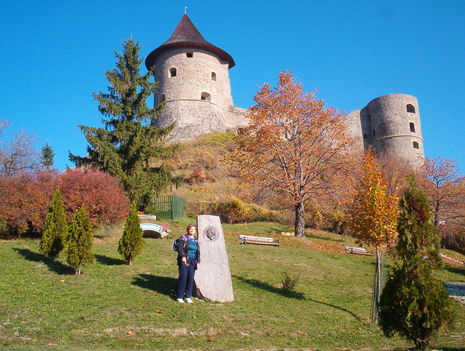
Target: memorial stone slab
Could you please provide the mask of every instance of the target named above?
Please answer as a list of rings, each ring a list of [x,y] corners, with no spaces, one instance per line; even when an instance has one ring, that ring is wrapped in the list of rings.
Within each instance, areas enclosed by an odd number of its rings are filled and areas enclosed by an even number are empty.
[[[202,215],[197,217],[198,238],[200,245],[201,261],[195,275],[195,282],[198,296],[217,302],[227,302],[234,301],[234,297],[230,269],[223,232],[219,216]]]

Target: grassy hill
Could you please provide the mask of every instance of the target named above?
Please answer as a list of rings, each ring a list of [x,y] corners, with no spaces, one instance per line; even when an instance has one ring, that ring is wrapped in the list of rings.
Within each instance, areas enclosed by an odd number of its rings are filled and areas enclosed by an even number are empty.
[[[236,134],[228,133],[214,133],[200,136],[193,140],[181,144],[176,159],[172,161],[175,171],[175,175],[184,177],[186,182],[173,191],[178,195],[185,198],[191,203],[223,201],[231,196],[235,196],[244,199],[250,198],[250,189],[247,189],[245,185],[240,184],[239,180],[229,169],[222,159],[227,153],[233,150],[234,146],[233,138]]]
[[[198,301],[191,305],[179,305],[173,299],[176,286],[177,270],[174,253],[171,249],[172,239],[183,232],[183,228],[193,220],[183,219],[170,225],[174,232],[169,239],[146,239],[146,245],[141,256],[137,258],[133,266],[126,266],[116,252],[118,236],[109,236],[95,240],[96,263],[84,269],[82,276],[75,276],[62,260],[52,263],[39,254],[37,240],[22,240],[0,241],[0,345],[6,350],[26,349],[31,350],[130,350],[249,350],[253,349],[370,350],[405,350],[410,344],[398,338],[388,339],[383,336],[379,328],[369,322],[374,259],[370,257],[343,255],[343,244],[353,244],[352,239],[323,232],[311,231],[306,238],[280,237],[282,248],[238,244],[238,233],[268,235],[272,231],[288,231],[292,229],[275,223],[255,223],[244,225],[224,225],[225,233],[236,301],[226,304]],[[457,314],[455,330],[449,336],[441,336],[434,344],[435,349],[450,350],[465,350],[465,306],[457,303],[455,307]],[[447,266],[439,275],[443,281],[465,281],[465,267]],[[300,276],[295,292],[286,292],[280,288],[285,273]]]

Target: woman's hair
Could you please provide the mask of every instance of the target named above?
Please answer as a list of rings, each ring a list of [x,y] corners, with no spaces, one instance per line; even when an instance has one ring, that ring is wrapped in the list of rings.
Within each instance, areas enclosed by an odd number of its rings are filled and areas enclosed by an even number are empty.
[[[197,230],[197,226],[194,224],[189,224],[186,229],[186,232],[189,233],[190,228],[195,227]]]

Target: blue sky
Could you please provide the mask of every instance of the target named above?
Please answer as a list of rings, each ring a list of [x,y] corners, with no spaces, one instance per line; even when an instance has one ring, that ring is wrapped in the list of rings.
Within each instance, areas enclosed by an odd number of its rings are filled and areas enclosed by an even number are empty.
[[[361,108],[374,98],[391,93],[411,94],[418,97],[426,156],[456,159],[465,175],[465,0],[355,0],[223,1],[167,0],[113,1],[87,0],[0,0],[0,28],[2,53],[0,57],[0,119],[11,122],[10,134],[23,129],[36,137],[38,149],[47,142],[54,148],[56,166],[62,170],[68,165],[73,166],[67,159],[68,151],[81,155],[85,155],[86,141],[76,125],[101,126],[97,105],[91,93],[106,90],[105,71],[114,68],[114,50],[121,51],[121,43],[132,35],[142,46],[141,53],[144,57],[169,37],[183,14],[186,4],[189,16],[207,40],[234,56],[237,65],[230,70],[233,98],[236,105],[247,108],[253,104],[253,95],[264,82],[276,84],[278,72],[290,69],[308,91],[318,89],[318,96],[345,113]]]

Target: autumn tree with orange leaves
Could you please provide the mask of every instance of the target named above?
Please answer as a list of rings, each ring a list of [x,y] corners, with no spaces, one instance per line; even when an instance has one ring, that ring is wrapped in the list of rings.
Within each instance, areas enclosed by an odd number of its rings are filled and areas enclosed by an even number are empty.
[[[398,198],[396,195],[387,195],[387,184],[382,173],[377,166],[373,152],[370,150],[365,154],[364,161],[363,174],[361,179],[348,215],[348,230],[350,234],[356,238],[358,243],[362,243],[370,246],[374,246],[376,251],[376,267],[373,297],[372,321],[377,323],[379,305],[382,288],[383,254],[379,247],[391,244],[395,241],[397,234]]]
[[[442,247],[458,246],[455,237],[461,232],[465,233],[465,177],[460,176],[457,161],[439,158],[432,159],[426,158],[423,168],[423,178],[419,178],[419,186],[428,198],[433,216],[433,223],[440,230],[442,237]],[[465,250],[465,247],[459,247],[460,249]]]
[[[324,101],[315,98],[315,92],[309,93],[304,91],[302,85],[298,83],[289,71],[284,71],[279,74],[279,83],[274,89],[267,83],[254,95],[256,104],[249,109],[247,116],[249,125],[241,131],[236,139],[237,147],[227,158],[242,177],[263,189],[268,189],[280,194],[286,194],[295,210],[295,235],[303,238],[305,226],[304,211],[306,202],[330,190],[334,179],[347,173],[347,161],[352,158],[350,154],[352,142],[347,136],[342,114],[334,108],[326,107]]]

